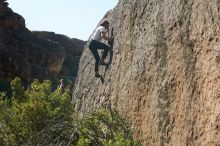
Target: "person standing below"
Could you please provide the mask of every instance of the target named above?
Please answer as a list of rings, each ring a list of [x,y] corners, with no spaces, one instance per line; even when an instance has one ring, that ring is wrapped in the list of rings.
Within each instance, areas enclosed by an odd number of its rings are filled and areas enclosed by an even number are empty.
[[[63,93],[65,88],[64,84],[64,80],[62,79],[60,80],[59,91],[61,91]]]
[[[99,64],[102,65],[106,65],[105,61],[104,60],[106,59],[108,52],[110,49],[110,47],[103,43],[102,40],[102,39],[110,41],[113,38],[109,38],[107,35],[108,30],[109,32],[109,23],[108,21],[104,21],[104,22],[100,24],[100,27],[99,25],[92,36],[91,35],[90,41],[89,48],[93,55],[96,61],[95,64],[95,77],[100,77],[98,69]],[[104,51],[102,55],[101,60],[98,52],[98,49],[103,49]]]

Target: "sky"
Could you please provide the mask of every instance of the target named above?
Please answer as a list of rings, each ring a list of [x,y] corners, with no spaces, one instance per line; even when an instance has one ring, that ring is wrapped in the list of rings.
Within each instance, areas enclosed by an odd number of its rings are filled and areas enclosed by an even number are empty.
[[[10,8],[15,12],[21,15],[25,18],[26,23],[26,27],[30,30],[35,31],[52,31],[59,34],[63,34],[68,36],[71,38],[76,38],[84,40],[88,40],[89,37],[97,25],[98,23],[109,10],[114,8],[118,2],[118,0],[8,0]]]

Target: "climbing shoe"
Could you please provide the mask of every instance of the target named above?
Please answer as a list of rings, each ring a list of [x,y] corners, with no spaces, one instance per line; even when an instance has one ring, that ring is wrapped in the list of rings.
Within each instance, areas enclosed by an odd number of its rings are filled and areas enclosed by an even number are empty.
[[[100,74],[97,72],[95,72],[95,77],[100,77]]]

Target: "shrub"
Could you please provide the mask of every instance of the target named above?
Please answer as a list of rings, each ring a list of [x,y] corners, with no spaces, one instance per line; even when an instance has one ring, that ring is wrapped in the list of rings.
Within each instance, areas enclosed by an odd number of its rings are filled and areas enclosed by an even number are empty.
[[[2,134],[9,130],[11,134],[10,141],[15,141],[16,144],[22,144],[26,142],[31,135],[42,130],[46,127],[48,122],[63,113],[68,113],[71,109],[70,99],[70,95],[66,92],[62,93],[57,90],[51,91],[51,81],[45,81],[41,84],[37,79],[32,83],[31,88],[26,90],[22,87],[20,78],[15,78],[11,83],[12,91],[13,89],[13,94],[11,106],[6,104],[8,102],[1,100],[1,104],[5,106],[4,107],[1,114],[2,119],[0,122],[4,124],[4,128],[1,129]]]
[[[51,81],[45,81],[41,84],[38,80],[34,80],[29,89],[24,89],[19,78],[15,78],[11,83],[11,87],[13,91],[13,95],[11,99],[5,97],[7,93],[0,93],[0,107],[1,111],[0,116],[0,145],[8,146],[25,145],[62,145],[85,146],[136,146],[141,145],[132,138],[132,131],[128,122],[115,110],[109,107],[108,107],[84,114],[83,117],[74,112],[71,105],[71,96],[67,91],[63,93],[59,90],[51,91]]]
[[[30,145],[60,145],[87,146],[139,146],[139,143],[133,139],[132,135],[132,131],[129,123],[127,123],[125,119],[123,119],[117,111],[110,108],[101,109],[92,112],[85,115],[81,118],[77,115],[71,116],[73,117],[69,119],[58,123],[52,123],[51,126],[38,133],[31,138],[29,142]]]

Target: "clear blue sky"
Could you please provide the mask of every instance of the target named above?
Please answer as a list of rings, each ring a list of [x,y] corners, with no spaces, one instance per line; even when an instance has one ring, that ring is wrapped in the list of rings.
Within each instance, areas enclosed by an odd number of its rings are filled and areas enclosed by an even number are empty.
[[[77,38],[87,40],[98,23],[107,11],[115,7],[119,0],[8,0],[10,9],[11,7],[15,13],[16,12],[24,17],[26,21],[26,25],[28,29],[32,30],[45,31],[53,31],[53,32],[66,35],[72,38]]]

